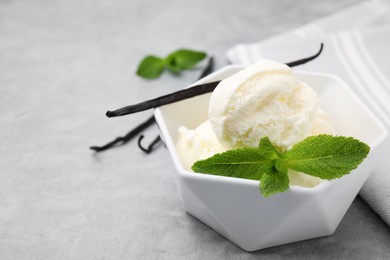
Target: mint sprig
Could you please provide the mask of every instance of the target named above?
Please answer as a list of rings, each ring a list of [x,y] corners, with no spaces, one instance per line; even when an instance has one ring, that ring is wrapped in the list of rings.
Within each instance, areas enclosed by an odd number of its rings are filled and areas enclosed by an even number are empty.
[[[154,79],[159,77],[166,68],[173,73],[177,74],[181,72],[179,71],[191,69],[195,66],[207,56],[206,53],[187,49],[179,49],[169,54],[164,58],[159,57],[151,55],[145,57],[140,63],[137,70],[136,74],[141,77],[148,79]]]
[[[334,136],[323,134],[321,135],[311,136],[296,144],[289,150],[283,153],[279,152],[266,136],[261,139],[257,148],[249,147],[227,151],[223,153],[217,154],[207,159],[195,162],[191,169],[195,172],[256,180],[260,180],[260,192],[264,197],[268,197],[274,194],[288,190],[289,186],[288,169],[291,169],[324,179],[330,180],[341,177],[356,168],[365,159],[371,148],[366,144],[352,137]]]

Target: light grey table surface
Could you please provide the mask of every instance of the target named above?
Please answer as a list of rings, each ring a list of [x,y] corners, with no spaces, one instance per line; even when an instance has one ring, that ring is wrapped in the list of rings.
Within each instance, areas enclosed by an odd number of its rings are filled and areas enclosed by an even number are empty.
[[[134,103],[182,88],[197,78],[200,69],[189,71],[177,78],[167,73],[156,81],[146,81],[136,77],[134,73],[139,60],[146,54],[164,55],[180,46],[207,51],[216,58],[216,69],[226,65],[225,51],[236,43],[257,41],[293,28],[362,1],[354,0],[306,1],[221,1],[199,0],[134,1],[1,0],[0,5],[0,259],[285,259],[388,259],[390,252],[390,229],[360,198],[356,198],[337,230],[332,236],[284,245],[251,253],[245,252],[185,212],[180,202],[172,176],[174,169],[167,150],[161,147],[148,156],[137,148],[136,141],[100,154],[95,154],[87,148],[91,145],[98,145],[124,133],[150,115],[151,111],[120,118],[108,119],[104,116],[106,110]],[[155,126],[145,132],[145,144],[158,133]]]

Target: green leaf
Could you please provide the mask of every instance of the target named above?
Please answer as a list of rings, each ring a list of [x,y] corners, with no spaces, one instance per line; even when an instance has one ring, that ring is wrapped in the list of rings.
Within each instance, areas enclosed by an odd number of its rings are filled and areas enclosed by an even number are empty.
[[[259,145],[259,150],[262,155],[263,156],[271,160],[274,160],[282,157],[282,154],[277,151],[275,147],[271,142],[268,137],[264,137],[260,140]]]
[[[331,179],[338,178],[348,173],[359,165],[367,155],[370,149],[368,145],[351,137],[346,137],[326,135],[310,136],[294,146],[288,151],[282,154],[273,145],[267,136],[260,140],[258,148],[252,147],[247,147],[240,149],[232,150],[217,154],[207,159],[195,162],[192,168],[194,172],[256,180],[260,180],[260,192],[265,198],[277,193],[286,191],[289,187],[288,168],[324,179]]]
[[[288,168],[328,180],[341,177],[357,167],[369,153],[370,147],[364,143],[351,137],[347,137],[326,135],[310,136],[292,147],[285,155],[287,159],[286,161]]]
[[[147,56],[141,61],[139,65],[136,73],[140,76],[147,79],[152,79],[156,78],[160,76],[164,69],[165,64],[163,59],[160,58],[155,56]]]
[[[166,59],[165,62],[166,66],[169,70],[170,71],[174,74],[178,75],[182,69],[177,65],[174,59]]]
[[[260,189],[261,193],[264,197],[268,197],[277,193],[283,192],[289,189],[289,180],[286,167],[280,167],[278,170],[278,167],[274,167],[271,171],[264,174],[263,175],[261,179],[260,185]]]
[[[272,172],[274,165],[273,161],[263,156],[262,152],[257,148],[245,147],[245,148],[227,151],[223,153],[217,154],[207,159],[195,162],[191,169],[195,172],[232,177],[242,178],[256,180],[260,180],[263,174],[268,172]]]
[[[137,70],[136,74],[144,78],[151,79],[158,78],[166,67],[168,69],[173,73],[178,75],[181,70],[190,69],[194,67],[198,63],[204,59],[207,55],[203,52],[190,50],[186,49],[180,49],[171,53],[164,59],[154,56],[150,55],[144,58],[140,63]]]
[[[206,53],[202,52],[185,49],[180,49],[171,53],[167,56],[166,61],[168,68],[173,71],[193,68],[195,65],[201,61],[207,56]]]

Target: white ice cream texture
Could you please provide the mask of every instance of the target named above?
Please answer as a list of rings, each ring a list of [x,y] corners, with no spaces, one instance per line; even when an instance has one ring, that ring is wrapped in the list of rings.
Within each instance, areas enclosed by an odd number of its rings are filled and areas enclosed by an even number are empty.
[[[263,59],[220,82],[212,94],[209,103],[209,118],[195,129],[190,130],[183,126],[179,128],[179,136],[177,144],[177,150],[184,167],[189,170],[195,161],[208,158],[217,153],[246,146],[257,147],[261,138],[268,137],[275,146],[281,151],[285,151],[289,149],[295,144],[309,136],[325,133],[330,134],[335,134],[335,130],[327,113],[319,107],[319,99],[315,91],[309,86],[297,78],[292,69],[286,65],[270,60]],[[321,179],[294,171],[289,170],[290,186],[313,187],[321,183]]]

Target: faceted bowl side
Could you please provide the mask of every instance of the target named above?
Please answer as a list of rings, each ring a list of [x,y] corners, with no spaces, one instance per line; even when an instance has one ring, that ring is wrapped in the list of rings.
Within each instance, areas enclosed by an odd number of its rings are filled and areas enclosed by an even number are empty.
[[[193,173],[184,169],[179,159],[175,146],[177,139],[177,130],[179,126],[194,128],[200,123],[207,119],[208,101],[211,94],[206,94],[156,109],[155,115],[163,138],[177,170],[175,177],[180,196],[186,211],[206,224],[245,250],[251,251],[296,241],[329,235],[333,233],[355,197],[369,175],[374,166],[383,142],[387,135],[387,131],[378,120],[364,105],[341,79],[331,75],[302,72],[296,72],[299,78],[310,85],[316,91],[320,98],[321,107],[330,114],[337,131],[338,135],[352,136],[369,144],[371,148],[370,154],[358,168],[342,178],[325,182],[313,188],[305,188],[293,186],[287,191],[265,199],[259,192],[259,181]],[[193,84],[199,84],[223,79],[244,68],[240,66],[228,66]],[[370,124],[370,128],[364,127]]]

